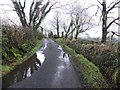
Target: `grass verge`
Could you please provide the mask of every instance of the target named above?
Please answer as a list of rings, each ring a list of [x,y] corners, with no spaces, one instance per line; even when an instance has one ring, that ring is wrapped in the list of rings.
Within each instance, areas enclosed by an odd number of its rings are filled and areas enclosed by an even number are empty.
[[[71,61],[74,67],[78,73],[81,73],[78,75],[82,75],[83,79],[82,79],[85,84],[88,85],[85,87],[90,88],[107,88],[108,86],[102,75],[99,70],[98,67],[97,67],[91,62],[82,55],[81,54],[77,54],[74,49],[71,48],[65,45],[65,41],[60,39],[56,39],[58,40],[54,40],[56,41],[61,45],[62,45],[66,52],[72,56],[72,61]]]
[[[38,40],[34,48],[28,53],[24,56],[22,56],[24,57],[17,60],[17,61],[13,63],[8,66],[6,65],[1,65],[0,63],[0,77],[2,77],[13,70],[19,65],[21,64],[28,59],[40,48],[41,44],[40,42],[42,42]]]

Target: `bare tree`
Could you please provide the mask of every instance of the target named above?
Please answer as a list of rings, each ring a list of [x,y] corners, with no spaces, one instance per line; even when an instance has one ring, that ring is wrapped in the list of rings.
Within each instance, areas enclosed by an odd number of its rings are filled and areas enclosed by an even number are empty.
[[[60,29],[60,13],[58,12],[56,12],[54,17],[53,18],[52,22],[51,20],[51,25],[53,28],[54,29],[57,31],[57,37],[59,37]]]
[[[36,0],[38,1],[33,0],[31,3],[29,9],[30,7],[29,14],[29,19],[27,22],[27,18],[28,18],[25,11],[26,6],[26,2],[28,1],[24,0],[24,1],[23,5],[22,2],[19,0],[11,0],[14,6],[16,12],[19,18],[21,23],[24,28],[29,27],[33,29],[31,30],[37,30],[39,27],[42,21],[50,11],[52,7],[55,3],[51,5],[50,4],[49,0],[44,4],[43,3],[42,4],[43,0]]]
[[[114,0],[107,8],[106,6],[107,2],[106,4],[106,0],[103,0],[101,4],[101,2],[97,0],[100,4],[102,7],[101,11],[102,9],[102,16],[101,14],[102,20],[102,38],[101,42],[104,43],[106,42],[106,40],[108,32],[108,28],[114,23],[118,25],[120,25],[117,21],[120,20],[120,17],[115,18],[111,17],[108,17],[108,14],[115,8],[117,8],[117,6],[120,2],[120,0]],[[108,18],[112,18],[113,20],[110,22],[108,22]],[[100,8],[100,7],[99,6],[99,8]]]
[[[77,39],[79,34],[86,31],[91,29],[93,26],[92,21],[91,23],[92,17],[90,17],[87,13],[85,9],[81,9],[83,8],[79,6],[81,5],[77,5],[73,7],[71,13],[71,15],[73,19],[73,23],[75,27],[75,31],[74,29],[75,33],[75,39]]]
[[[65,34],[65,38],[69,38],[68,37],[71,33],[71,40],[73,37],[73,33],[75,29],[75,26],[74,28],[72,17],[69,22],[68,20],[63,22],[62,28],[63,28]]]
[[[66,21],[65,18],[62,22],[62,26],[61,26],[64,31],[65,37],[66,38],[70,37],[72,39],[74,36],[76,40],[77,39],[79,34],[86,31],[87,30],[91,29],[93,25],[92,21],[91,23],[92,17],[90,17],[86,10],[81,8],[81,6],[75,3],[74,5],[70,6],[70,9],[66,12],[68,12],[66,16],[63,17],[68,17],[68,18]],[[75,37],[74,35],[75,33]]]

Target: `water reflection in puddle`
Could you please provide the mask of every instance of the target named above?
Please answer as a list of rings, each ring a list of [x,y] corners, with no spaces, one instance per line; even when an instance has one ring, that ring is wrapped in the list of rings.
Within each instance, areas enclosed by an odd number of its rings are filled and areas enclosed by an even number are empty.
[[[44,56],[43,51],[40,51],[40,50],[36,52],[37,56],[37,59],[39,59],[41,63],[42,65],[45,59],[45,54]],[[40,65],[38,64],[37,64],[38,66]]]
[[[70,65],[69,56],[68,54],[64,52],[61,46],[59,44],[58,48],[60,51],[59,59],[63,61],[65,65]]]
[[[43,63],[45,59],[45,57],[43,53],[43,51],[41,51],[41,49],[37,51],[36,54],[35,54],[26,61],[20,65],[14,70],[8,74],[3,77],[2,80],[2,87],[5,88],[6,88],[15,83],[23,80],[31,76],[34,72],[40,68]],[[42,50],[43,50],[46,48],[44,47]]]
[[[55,73],[55,77],[56,77],[55,81],[56,83],[56,79],[61,77],[61,74],[63,70],[64,72],[65,68],[68,68],[70,66],[69,55],[63,51],[62,47],[59,45],[57,45],[59,50],[60,50],[60,54],[59,57],[58,57],[61,62],[57,67],[57,72]]]
[[[57,69],[54,75],[55,78],[53,80],[52,87],[56,87],[54,86],[55,84],[58,89],[60,84],[61,86],[61,82],[60,82],[64,74],[64,71],[67,69],[69,69],[70,65],[69,55],[63,51],[63,48],[59,45],[57,43],[57,46],[60,51],[60,53],[58,57],[60,61],[57,67]]]
[[[62,52],[63,51],[62,47],[60,45],[56,45],[58,46],[58,50],[59,48]]]

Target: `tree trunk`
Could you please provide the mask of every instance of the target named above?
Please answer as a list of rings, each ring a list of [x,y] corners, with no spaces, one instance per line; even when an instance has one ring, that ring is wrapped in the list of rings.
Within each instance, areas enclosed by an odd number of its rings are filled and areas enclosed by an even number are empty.
[[[103,5],[102,17],[103,15],[102,22],[102,38],[101,43],[106,43],[107,31],[107,16],[106,5],[106,1],[103,1],[102,7]]]
[[[76,40],[78,38],[78,34],[76,34],[75,37]]]
[[[59,39],[59,30],[57,30],[57,36]]]
[[[107,31],[107,29],[106,28],[102,28],[102,38],[101,43],[106,43]]]
[[[64,36],[64,32],[62,32],[62,39]]]
[[[66,39],[68,36],[66,32],[65,37]]]
[[[57,31],[57,37],[59,37],[59,21],[57,17],[57,29],[56,27]]]
[[[71,38],[70,38],[72,41],[73,37],[73,31],[71,34]]]
[[[76,30],[75,39],[77,39],[78,38],[79,30],[78,26],[77,28],[76,26]]]

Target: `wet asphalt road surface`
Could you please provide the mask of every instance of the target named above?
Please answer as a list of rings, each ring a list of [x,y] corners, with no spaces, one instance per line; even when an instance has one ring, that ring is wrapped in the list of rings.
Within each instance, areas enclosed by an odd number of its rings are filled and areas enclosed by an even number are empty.
[[[43,39],[43,44],[41,49],[43,49],[43,52],[45,56],[45,59],[42,65],[31,77],[27,78],[24,80],[15,84],[14,84],[8,88],[80,88],[82,87],[78,77],[75,70],[74,69],[69,60],[69,58],[67,54],[65,53],[64,52],[60,46],[50,39],[45,39],[44,41]]]

